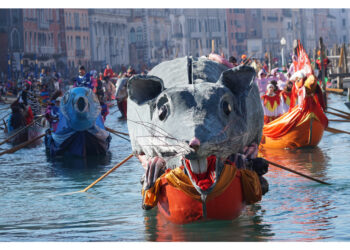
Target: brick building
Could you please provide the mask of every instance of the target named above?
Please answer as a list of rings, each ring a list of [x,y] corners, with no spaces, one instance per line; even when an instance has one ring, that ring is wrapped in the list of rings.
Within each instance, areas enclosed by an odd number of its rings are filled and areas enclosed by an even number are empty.
[[[244,9],[227,9],[226,12],[227,22],[226,20],[227,25],[228,47],[230,56],[235,56],[238,60],[242,54],[247,54],[247,28],[245,20],[246,18],[246,10]]]

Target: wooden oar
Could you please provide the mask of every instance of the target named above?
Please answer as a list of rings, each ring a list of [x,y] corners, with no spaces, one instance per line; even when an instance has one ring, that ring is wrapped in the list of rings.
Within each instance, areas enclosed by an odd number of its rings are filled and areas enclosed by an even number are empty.
[[[78,193],[86,192],[88,190],[104,178],[115,170],[126,162],[131,158],[133,157],[133,154],[130,154],[129,156],[124,159],[124,160],[117,164],[115,166],[100,177],[88,186],[85,188],[81,190],[73,192],[61,194],[59,195],[68,195]]]
[[[349,119],[350,117],[348,116],[343,115],[328,111],[325,111],[325,113],[329,113],[329,114],[337,116],[345,119]]]
[[[328,121],[335,122],[350,122],[350,120],[342,120],[332,119],[328,119]]]
[[[345,115],[349,116],[350,119],[350,113],[342,111],[343,110],[336,109],[331,107],[327,107],[327,109],[331,109],[339,112],[344,114]]]
[[[327,185],[331,185],[331,184],[317,179],[312,177],[296,171],[286,167],[273,162],[269,161],[265,159],[268,163],[275,166],[288,171],[296,174],[306,178],[317,182],[323,184]]]
[[[107,127],[105,127],[106,131],[108,131],[113,134],[121,138],[130,142],[130,140],[118,134],[123,134],[129,136],[129,134],[124,133],[116,131]]]
[[[4,141],[0,142],[0,146],[1,145],[7,142],[17,135],[21,132],[34,124],[40,119],[42,119],[40,118],[42,117],[38,118],[35,120],[34,120],[26,126],[18,131],[14,134],[10,136],[6,139]]]
[[[0,156],[6,154],[13,153],[28,145],[41,138],[46,135],[44,134],[42,134],[30,140],[20,144],[10,149],[4,151],[0,153]]]
[[[105,129],[110,132],[112,133],[124,135],[130,136],[128,135],[130,134],[126,133],[120,132],[112,129],[105,126]]]
[[[325,130],[329,132],[336,133],[334,134],[343,133],[350,134],[350,132],[337,129],[329,127],[328,126]]]

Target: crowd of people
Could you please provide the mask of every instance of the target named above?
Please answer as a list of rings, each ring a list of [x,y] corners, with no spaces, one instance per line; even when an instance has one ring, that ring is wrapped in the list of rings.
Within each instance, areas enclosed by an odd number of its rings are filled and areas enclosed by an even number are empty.
[[[116,88],[118,88],[118,79],[129,78],[137,72],[130,66],[126,71],[117,73],[107,64],[103,72],[98,72],[95,70],[87,71],[84,66],[80,66],[78,74],[70,83],[61,78],[61,74],[57,72],[51,72],[43,68],[38,79],[30,75],[16,83],[12,81],[0,82],[0,94],[8,96],[17,96],[16,100],[11,106],[11,110],[15,115],[9,120],[12,121],[16,117],[20,117],[20,122],[15,122],[9,123],[9,129],[15,129],[20,125],[28,124],[32,121],[34,116],[41,114],[41,107],[46,107],[45,115],[51,126],[52,132],[57,128],[60,101],[65,91],[72,87],[86,87],[91,89],[97,96],[100,102],[101,108],[101,116],[105,122],[109,113],[109,102],[115,100],[122,115],[119,119],[126,119],[126,103],[127,95],[120,90],[116,97]],[[275,68],[269,69],[267,60],[262,61],[242,55],[239,62],[232,55],[227,62],[223,55],[209,54],[208,58],[223,64],[231,68],[244,64],[252,67],[257,71],[257,76],[255,80],[260,92],[261,101],[264,111],[264,123],[267,124],[280,116],[289,110],[293,84],[294,66],[292,62],[288,67]],[[318,51],[318,58],[314,64],[319,73],[318,80],[322,75],[322,67],[320,53]],[[329,60],[326,56],[323,62],[326,77],[329,64]],[[120,84],[125,89],[126,85],[126,81],[121,81]],[[23,117],[18,116],[19,113],[23,114]],[[291,60],[296,60],[295,55]]]
[[[31,75],[16,82],[12,81],[0,82],[0,96],[7,97],[16,97],[15,101],[10,106],[12,112],[8,120],[7,125],[9,132],[23,126],[25,126],[32,122],[36,115],[41,115],[43,107],[45,110],[45,116],[50,125],[51,131],[55,131],[57,127],[59,114],[59,107],[62,96],[69,88],[80,87],[86,87],[91,89],[98,97],[101,107],[101,115],[104,122],[109,112],[109,103],[116,99],[116,84],[119,78],[129,78],[137,72],[130,66],[126,71],[116,74],[108,64],[103,72],[99,73],[95,70],[87,72],[84,66],[80,66],[78,74],[70,83],[66,80],[62,79],[60,74],[56,72],[51,73],[47,69],[43,68],[38,79],[36,79]],[[118,101],[118,106],[126,102],[126,97]],[[125,119],[126,115],[123,111],[121,118]]]

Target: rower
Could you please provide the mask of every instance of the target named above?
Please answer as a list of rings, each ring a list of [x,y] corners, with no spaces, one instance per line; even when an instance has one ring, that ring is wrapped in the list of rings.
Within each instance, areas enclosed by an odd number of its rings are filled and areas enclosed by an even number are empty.
[[[91,77],[90,73],[86,73],[85,67],[84,66],[80,66],[79,69],[79,74],[77,78],[75,80],[74,87],[86,87],[92,89],[93,89],[91,78]]]

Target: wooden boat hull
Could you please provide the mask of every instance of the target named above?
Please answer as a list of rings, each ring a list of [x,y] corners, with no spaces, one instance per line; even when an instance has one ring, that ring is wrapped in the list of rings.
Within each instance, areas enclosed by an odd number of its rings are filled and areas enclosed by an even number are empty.
[[[323,124],[314,117],[311,113],[308,118],[308,119],[299,124],[290,130],[287,134],[276,139],[271,138],[267,136],[263,135],[261,141],[260,146],[266,148],[297,148],[309,146],[317,146],[321,140],[324,132],[324,128]]]
[[[239,216],[244,207],[242,188],[241,179],[241,175],[238,170],[237,174],[230,184],[223,193],[212,199],[202,204],[202,202],[194,199],[183,192],[169,184],[165,179],[162,179],[160,194],[158,202],[158,208],[161,214],[168,220],[177,224],[184,224],[207,219],[224,220],[233,220]]]

